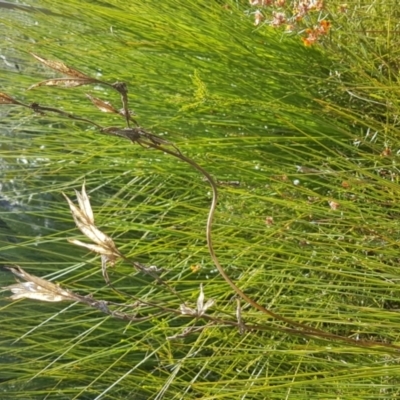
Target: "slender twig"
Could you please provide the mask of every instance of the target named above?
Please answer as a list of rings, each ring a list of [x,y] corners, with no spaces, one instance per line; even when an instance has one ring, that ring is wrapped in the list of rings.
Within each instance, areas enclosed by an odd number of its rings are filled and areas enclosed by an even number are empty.
[[[42,106],[37,103],[32,103],[28,106],[35,112],[40,113],[46,112],[44,111],[56,113],[63,116],[73,120],[85,122],[90,124],[98,128],[99,129],[103,129],[103,127],[96,123],[88,119],[76,116],[72,114],[58,109],[53,107]]]

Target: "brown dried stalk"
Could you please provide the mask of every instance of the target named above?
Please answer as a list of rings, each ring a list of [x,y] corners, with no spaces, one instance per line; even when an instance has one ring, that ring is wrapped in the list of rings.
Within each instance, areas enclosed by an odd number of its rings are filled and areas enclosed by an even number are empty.
[[[146,148],[152,148],[171,155],[190,165],[202,174],[211,186],[213,196],[207,220],[206,229],[207,244],[210,255],[220,274],[237,295],[255,308],[279,321],[286,323],[294,328],[273,328],[269,326],[246,326],[242,319],[240,306],[238,302],[236,314],[238,322],[217,321],[237,326],[241,332],[245,330],[258,330],[273,329],[297,335],[342,341],[354,345],[364,347],[372,347],[377,346],[399,350],[400,346],[369,341],[356,340],[326,332],[292,320],[275,313],[261,305],[244,293],[232,280],[222,267],[214,251],[212,239],[212,224],[217,203],[218,193],[216,182],[207,171],[193,160],[183,155],[176,146],[168,141],[153,134],[140,127],[130,128],[129,121],[137,122],[131,118],[131,114],[128,107],[127,87],[124,83],[118,82],[110,84],[91,78],[86,75],[59,62],[50,61],[32,54],[37,59],[44,64],[57,71],[72,77],[72,79],[65,79],[62,84],[58,79],[41,82],[32,87],[45,85],[49,86],[60,85],[72,87],[95,82],[112,87],[120,93],[123,107],[122,113],[118,111],[108,103],[89,96],[92,103],[102,111],[121,114],[125,119],[127,128],[113,127],[103,127],[87,119],[73,116],[73,115],[54,108],[40,106],[35,103],[29,106],[19,102],[6,94],[0,93],[0,104],[11,104],[25,106],[37,112],[51,111],[75,120],[87,122],[99,128],[101,133],[125,138]],[[204,297],[202,287],[196,310],[183,304],[180,309],[181,314],[186,314],[197,317],[213,318],[205,314],[206,309],[211,306],[212,302],[204,304]],[[121,256],[117,249],[108,249],[112,254]],[[166,146],[172,146],[172,150]],[[80,202],[85,203],[81,198]],[[83,245],[88,248],[87,244]]]
[[[17,277],[24,280],[25,282],[18,281],[17,283],[1,288],[10,291],[14,294],[9,298],[13,300],[26,299],[31,299],[48,302],[74,301],[83,303],[104,313],[119,319],[127,320],[136,322],[146,320],[154,317],[158,313],[142,317],[138,317],[118,311],[112,311],[108,305],[121,306],[121,304],[100,300],[94,299],[91,295],[87,296],[83,296],[66,289],[61,288],[58,284],[55,284],[47,280],[28,273],[19,266],[5,267]],[[145,302],[137,301],[133,306],[136,308]],[[156,304],[146,304],[154,307]]]
[[[388,344],[336,336],[326,332],[317,333],[301,331],[290,328],[260,325],[248,325],[242,320],[240,303],[237,301],[236,319],[223,319],[207,314],[206,311],[216,303],[211,298],[204,303],[205,297],[201,284],[200,291],[195,308],[189,307],[185,303],[181,304],[179,310],[166,307],[160,304],[136,299],[135,303],[126,305],[108,301],[94,299],[91,295],[83,296],[62,287],[47,280],[28,273],[18,266],[4,267],[11,271],[15,276],[24,280],[26,282],[20,282],[1,288],[5,290],[10,290],[13,294],[10,298],[14,300],[25,299],[31,299],[49,302],[74,301],[82,303],[114,318],[135,322],[139,322],[151,319],[166,312],[174,314],[208,321],[207,325],[186,327],[182,332],[166,338],[170,340],[183,338],[193,333],[201,331],[211,326],[228,327],[237,327],[240,333],[262,331],[272,331],[306,337],[328,340],[337,339],[359,347],[377,348],[375,350],[392,349],[396,352],[400,351],[400,346]],[[142,316],[137,316],[141,306],[148,306],[152,308],[157,308],[161,311]],[[109,306],[115,306],[135,309],[136,313],[132,315],[118,310],[112,310]]]

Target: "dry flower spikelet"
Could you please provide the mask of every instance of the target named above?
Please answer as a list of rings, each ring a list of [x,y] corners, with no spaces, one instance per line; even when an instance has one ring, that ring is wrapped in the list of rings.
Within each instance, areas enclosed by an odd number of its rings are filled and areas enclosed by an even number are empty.
[[[61,288],[60,286],[42,278],[37,277],[28,273],[18,266],[7,267],[15,276],[24,280],[25,282],[17,281],[19,282],[2,288],[6,290],[10,290],[13,294],[10,298],[16,300],[25,298],[50,302],[71,301],[79,301],[79,298],[75,294],[68,290]]]

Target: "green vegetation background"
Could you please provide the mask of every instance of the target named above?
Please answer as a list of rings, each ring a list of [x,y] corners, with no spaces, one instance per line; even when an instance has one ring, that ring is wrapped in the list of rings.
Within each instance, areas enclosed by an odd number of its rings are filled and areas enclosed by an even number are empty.
[[[332,32],[320,45],[306,49],[297,36],[290,37],[267,26],[254,27],[247,2],[221,1],[39,1],[29,4],[41,10],[0,9],[1,40],[0,90],[22,101],[58,107],[107,126],[122,124],[118,118],[99,113],[84,97],[87,92],[118,105],[120,99],[112,92],[94,86],[72,89],[46,88],[25,91],[32,83],[60,75],[37,63],[27,52],[59,60],[96,78],[129,83],[130,102],[141,125],[175,143],[181,151],[206,168],[220,183],[220,197],[213,231],[216,252],[227,272],[245,292],[280,315],[338,335],[393,344],[399,343],[399,283],[398,129],[399,16],[395,1],[351,1],[346,14],[337,13],[339,2],[328,0],[324,12],[332,23]],[[271,325],[270,331],[241,334],[231,327],[211,326],[182,340],[166,340],[197,321],[164,313],[144,323],[128,324],[79,305],[41,303],[27,300],[11,303],[4,294],[0,300],[0,399],[391,399],[399,396],[400,370],[397,351],[377,347],[365,348],[334,341],[290,335],[277,331],[282,325],[242,303],[244,321]],[[98,223],[133,260],[167,269],[168,280],[188,302],[195,304],[201,282],[207,297],[217,301],[209,313],[235,315],[234,295],[212,265],[205,242],[205,225],[210,199],[210,188],[190,167],[166,155],[99,134],[87,125],[55,117],[35,115],[16,106],[1,106],[1,205],[0,243],[3,262],[20,265],[31,273],[52,279],[77,292],[129,304],[129,300],[111,291],[102,280],[99,258],[69,244],[66,239],[79,236],[61,191],[71,196],[85,180]],[[117,287],[140,298],[158,300],[177,310],[180,302],[122,263],[109,273]],[[2,286],[13,282],[10,274],[1,272]]]

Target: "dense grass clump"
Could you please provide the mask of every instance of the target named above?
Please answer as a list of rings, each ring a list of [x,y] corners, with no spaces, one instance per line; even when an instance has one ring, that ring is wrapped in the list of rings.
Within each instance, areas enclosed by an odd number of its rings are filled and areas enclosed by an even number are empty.
[[[125,126],[123,117],[99,112],[84,95],[88,93],[121,108],[119,93],[99,83],[75,88],[45,87],[27,88],[40,81],[63,76],[32,57],[29,52],[62,62],[100,81],[127,83],[133,116],[145,130],[176,145],[182,153],[206,169],[218,183],[219,197],[212,230],[215,251],[224,270],[241,290],[262,306],[285,319],[274,318],[238,298],[220,274],[209,255],[205,228],[212,195],[209,185],[195,169],[169,154],[130,143],[122,138],[103,135],[91,124],[54,113],[39,114],[19,105],[1,104],[1,139],[0,248],[4,265],[19,265],[30,274],[54,281],[83,297],[107,301],[113,311],[107,315],[82,303],[48,303],[31,300],[10,301],[6,290],[0,301],[0,399],[351,399],[390,399],[399,394],[398,335],[399,226],[398,187],[399,116],[398,87],[399,12],[395,1],[326,1],[299,20],[293,12],[303,2],[174,1],[154,2],[109,0],[104,2],[40,1],[23,6],[1,5],[0,27],[5,33],[0,40],[0,91],[25,104],[37,103],[85,118],[101,126]],[[62,192],[72,199],[85,181],[97,226],[110,237],[125,257],[107,268],[112,288],[103,279],[100,257],[66,241],[80,236]],[[206,299],[216,301],[203,315],[182,314],[182,300],[190,310],[197,308],[201,284]],[[126,261],[163,268],[161,285]],[[7,270],[0,272],[4,287],[15,283]],[[273,23],[278,13],[284,14],[285,23]],[[264,16],[254,25],[257,10]],[[315,41],[309,37],[323,27]]]

